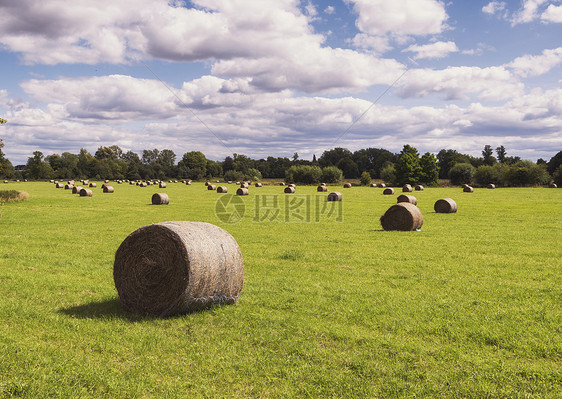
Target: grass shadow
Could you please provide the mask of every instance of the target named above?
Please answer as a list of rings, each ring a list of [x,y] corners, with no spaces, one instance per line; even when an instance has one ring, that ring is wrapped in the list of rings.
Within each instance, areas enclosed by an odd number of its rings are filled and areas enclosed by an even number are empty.
[[[113,298],[111,299],[107,299],[96,302],[90,302],[82,305],[78,305],[60,309],[59,312],[72,317],[80,319],[122,319],[132,322],[136,322],[156,319],[158,317],[152,316],[145,316],[125,311],[118,298]]]

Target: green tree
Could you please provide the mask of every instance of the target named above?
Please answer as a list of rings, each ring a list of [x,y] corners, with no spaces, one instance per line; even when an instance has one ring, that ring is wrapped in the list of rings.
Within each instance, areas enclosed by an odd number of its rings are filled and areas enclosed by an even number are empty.
[[[28,158],[27,165],[26,176],[33,179],[44,179],[51,178],[53,174],[53,170],[49,163],[43,160],[44,156],[42,152],[38,151],[33,152],[33,157]]]
[[[456,185],[465,184],[471,184],[475,172],[475,168],[469,163],[459,163],[452,167],[449,172],[449,178],[452,184]]]
[[[502,145],[496,148],[497,159],[499,163],[505,163],[506,159],[506,150],[504,146]]]
[[[493,150],[491,146],[486,144],[482,152],[483,160],[484,164],[487,165],[493,165],[496,161],[495,157],[493,157]]]
[[[187,176],[181,176],[185,178],[196,179],[201,179],[207,175],[207,160],[205,156],[202,152],[198,151],[192,151],[184,154],[178,165],[182,167],[182,169]]]
[[[370,173],[366,171],[363,171],[360,178],[361,185],[367,186],[365,185],[370,185],[372,180],[371,177]]]
[[[438,163],[440,170],[439,174],[439,178],[444,179],[448,179],[448,174],[450,170],[455,164],[462,163],[474,163],[470,156],[460,153],[455,150],[449,149],[443,149],[439,151],[437,157]]]
[[[422,170],[418,152],[415,148],[405,144],[399,158],[399,159],[395,167],[396,175],[396,183],[399,185],[420,183]]]
[[[345,148],[337,147],[331,150],[324,151],[318,160],[320,167],[332,166],[336,166],[343,158],[347,158],[352,159],[353,155],[350,150]]]
[[[2,118],[0,118],[0,124],[3,124],[7,123],[7,120],[6,120]]]
[[[386,162],[383,166],[380,173],[380,178],[386,183],[393,184],[396,180],[396,172],[394,164],[391,162]]]
[[[501,181],[501,163],[493,166],[487,165],[482,165],[477,168],[474,174],[474,180],[477,184],[481,186],[485,186],[489,184],[497,184]]]
[[[552,175],[559,167],[562,163],[562,151],[560,151],[552,157],[547,164],[547,169],[548,173]]]
[[[420,176],[420,182],[427,185],[437,185],[439,177],[439,168],[436,157],[432,153],[427,152],[421,157],[420,164],[421,169]]]
[[[322,182],[329,183],[339,183],[342,181],[343,177],[343,172],[338,168],[334,166],[329,166],[322,169],[321,180]]]
[[[562,165],[560,165],[553,175],[553,180],[555,184],[557,184],[558,187],[562,188]]]
[[[13,176],[14,172],[14,168],[11,162],[7,159],[2,151],[2,149],[5,145],[2,139],[0,139],[0,177],[10,178]]]
[[[345,178],[355,178],[359,177],[359,169],[356,163],[349,157],[345,157],[341,159],[340,159],[338,163],[335,165],[342,171]]]

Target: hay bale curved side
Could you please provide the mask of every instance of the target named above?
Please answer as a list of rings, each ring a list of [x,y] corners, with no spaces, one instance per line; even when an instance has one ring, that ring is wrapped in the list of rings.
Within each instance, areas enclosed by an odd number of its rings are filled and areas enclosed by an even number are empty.
[[[264,185],[261,183],[257,182],[256,184],[255,182],[255,187],[261,187]]]
[[[328,201],[342,201],[342,194],[339,192],[332,192],[328,195],[327,200]]]
[[[397,197],[397,203],[405,202],[410,203],[414,205],[417,205],[417,199],[416,197],[411,195],[402,194]]]
[[[383,195],[393,195],[394,193],[394,189],[390,187],[386,188],[385,189],[383,192]]]
[[[436,201],[434,205],[434,209],[436,213],[453,213],[457,212],[457,205],[455,201],[453,199],[449,198],[444,198]]]
[[[228,188],[225,186],[219,186],[218,188],[217,186],[216,192],[219,193],[226,193],[228,192]]]
[[[496,188],[495,184],[491,183],[487,185],[487,188],[490,189],[494,189]]]
[[[80,196],[83,197],[92,197],[93,195],[93,194],[92,190],[84,188],[81,190],[80,191]]]
[[[238,196],[249,195],[249,191],[248,188],[238,188],[236,192],[237,197]]]
[[[422,191],[424,190],[424,186],[422,185],[416,185],[414,189],[416,190],[414,191]]]
[[[166,188],[167,186],[168,185],[164,182],[160,182],[159,184],[159,188]]]
[[[211,190],[216,190],[216,185],[210,184],[207,186],[207,190],[213,191]]]
[[[284,193],[295,193],[295,188],[290,186],[288,186],[284,189]]]
[[[114,188],[113,186],[105,185],[103,188],[103,192],[106,193],[114,193]]]
[[[324,185],[319,185],[317,188],[317,192],[327,192],[327,187]]]
[[[152,204],[155,205],[160,205],[169,204],[169,196],[165,193],[154,193],[151,199]]]
[[[352,187],[351,183],[346,183],[342,186],[345,188],[350,188]]]
[[[406,202],[401,202],[390,207],[380,219],[381,224],[384,230],[391,231],[411,231],[422,228],[423,223],[423,217],[420,210],[413,204]]]
[[[89,187],[93,187],[93,188],[97,187],[97,184],[93,182],[89,184]]]
[[[72,189],[72,194],[79,194],[80,192],[83,188],[84,187],[78,186],[74,186]]]
[[[402,189],[402,192],[412,192],[413,190],[411,185],[409,184],[405,184]]]
[[[244,271],[242,255],[238,244],[230,234],[218,226],[201,222],[171,221],[142,227],[133,232],[122,242],[115,255],[114,268],[114,281],[120,300],[125,310],[164,317],[204,308],[214,304],[228,304],[236,302],[243,287]]]
[[[469,186],[467,186],[463,188],[463,192],[473,193],[472,192],[474,191],[473,187]]]
[[[385,183],[381,183],[380,185],[379,183],[379,187],[384,188],[386,187],[386,184]]]

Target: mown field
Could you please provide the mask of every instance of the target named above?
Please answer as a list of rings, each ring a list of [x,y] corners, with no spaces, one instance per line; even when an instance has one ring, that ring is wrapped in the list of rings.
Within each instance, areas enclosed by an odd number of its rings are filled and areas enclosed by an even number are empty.
[[[116,193],[103,195],[99,182],[92,198],[80,197],[48,183],[11,183],[0,186],[0,190],[18,189],[29,193],[29,200],[0,206],[0,397],[91,398],[282,398],[293,397],[369,398],[415,397],[472,398],[557,398],[562,397],[562,189],[522,188],[475,189],[475,193],[463,193],[461,188],[431,188],[415,193],[425,221],[420,232],[382,232],[378,219],[399,195],[383,196],[381,188],[329,186],[343,194],[342,209],[329,214],[315,205],[319,194],[322,206],[327,193],[317,194],[316,187],[297,187],[298,198],[286,204],[282,186],[251,187],[242,221],[227,224],[215,216],[215,203],[222,196],[200,184],[169,184],[166,189],[113,184]],[[221,226],[234,236],[242,250],[246,274],[243,292],[237,304],[166,319],[143,317],[125,312],[118,301],[112,271],[115,251],[127,235],[142,225],[171,220],[205,221]],[[444,196],[454,198],[460,210],[455,214],[434,214],[433,203]],[[150,206],[151,195],[157,192],[169,193],[170,206]],[[334,219],[339,211],[342,221]]]

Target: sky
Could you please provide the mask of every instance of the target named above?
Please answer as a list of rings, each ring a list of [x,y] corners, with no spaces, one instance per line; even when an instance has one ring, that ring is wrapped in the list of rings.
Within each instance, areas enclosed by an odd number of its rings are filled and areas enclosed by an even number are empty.
[[[78,153],[82,147],[94,154],[98,147],[114,145],[142,154],[142,149],[172,149],[179,159],[188,151],[202,151],[209,159],[220,160],[236,152],[257,159],[269,156],[292,156],[296,151],[301,159],[311,159],[334,147],[344,147],[353,150],[372,147],[398,152],[408,143],[422,153],[450,149],[479,157],[485,145],[506,147],[508,156],[548,160],[562,149],[562,0],[483,1],[393,0],[80,0],[0,0],[0,116],[9,122],[0,126],[6,156],[14,165],[25,164],[36,150],[45,154]]]

